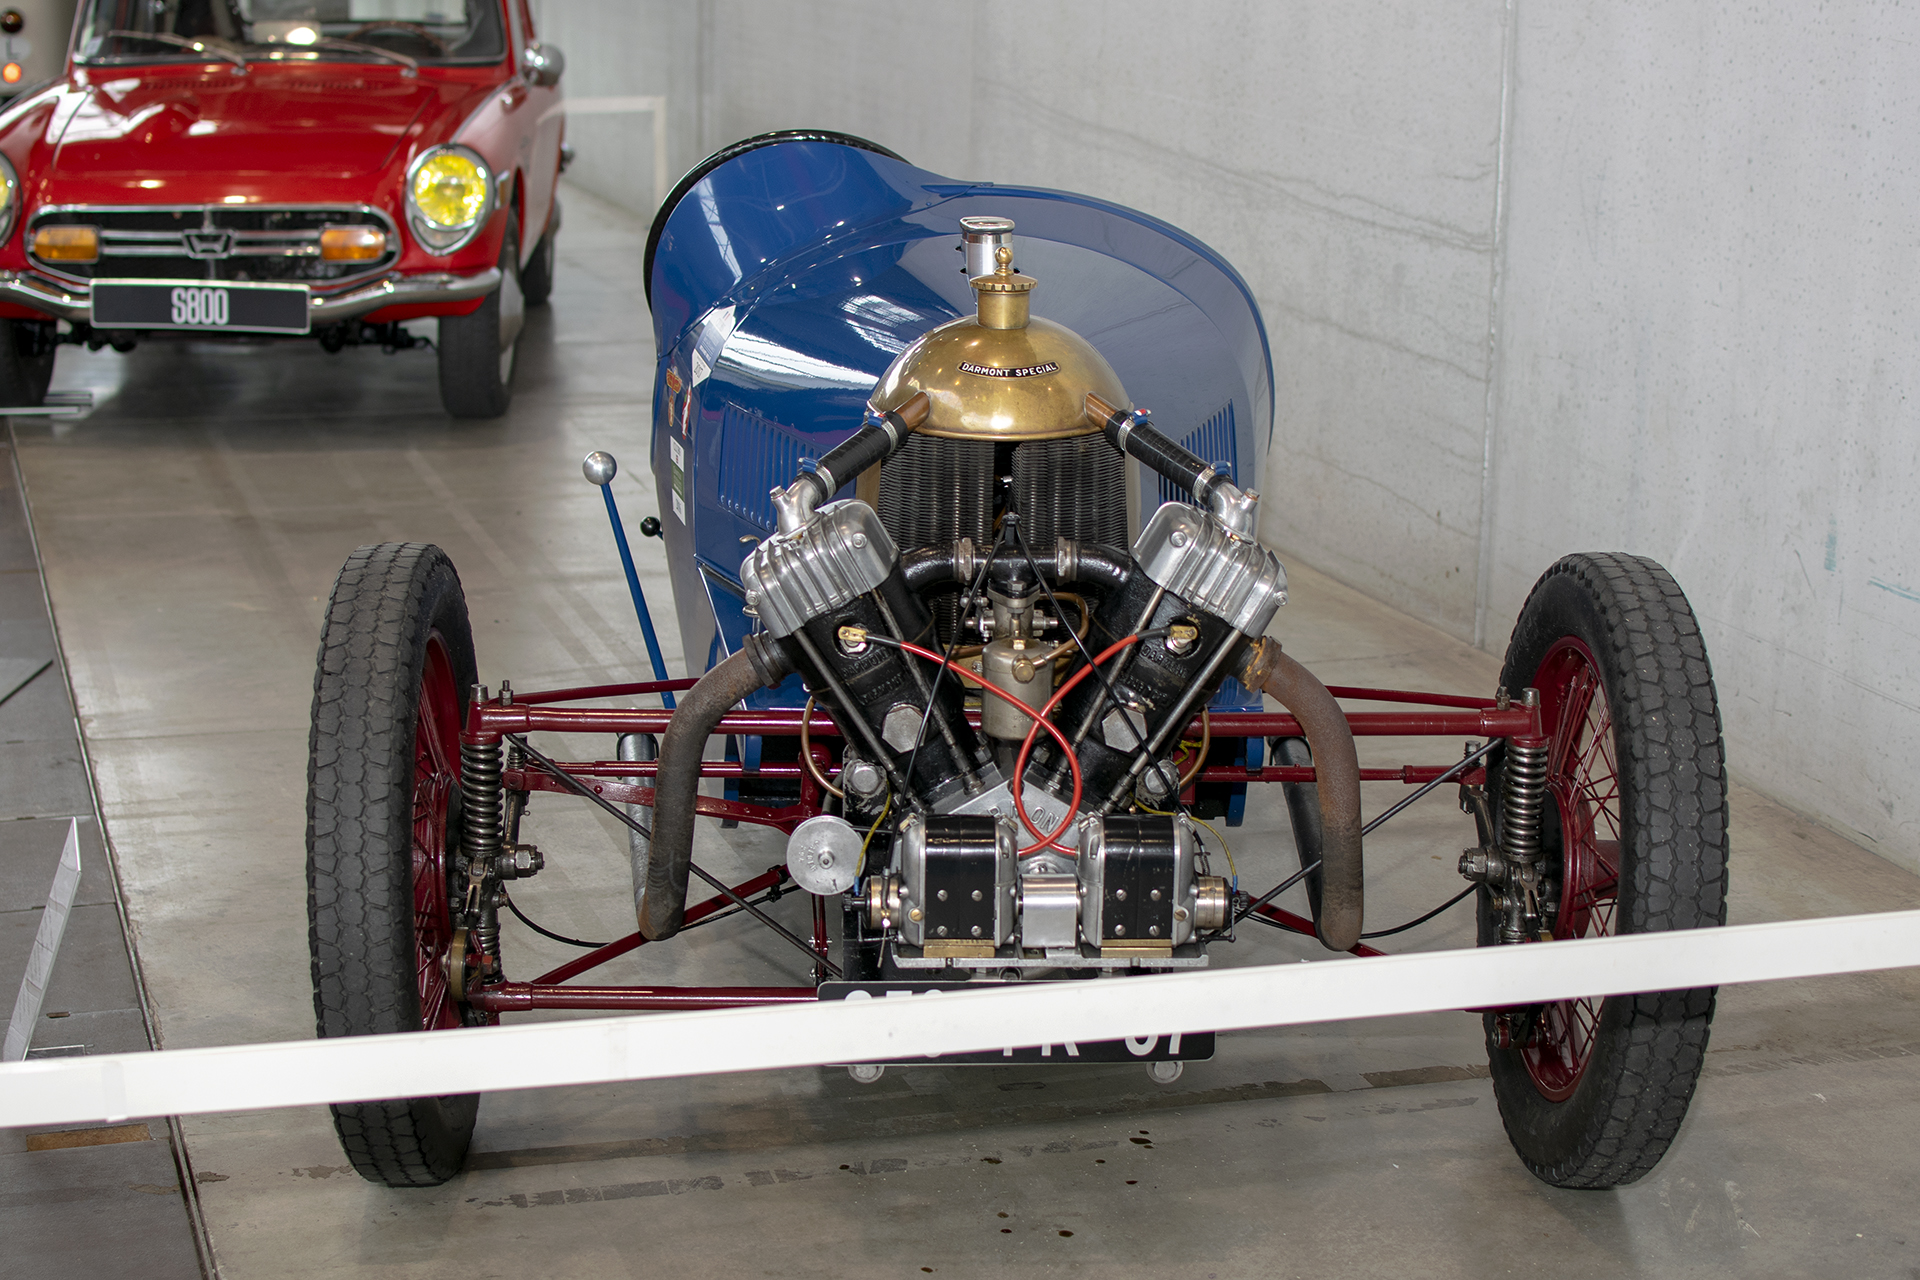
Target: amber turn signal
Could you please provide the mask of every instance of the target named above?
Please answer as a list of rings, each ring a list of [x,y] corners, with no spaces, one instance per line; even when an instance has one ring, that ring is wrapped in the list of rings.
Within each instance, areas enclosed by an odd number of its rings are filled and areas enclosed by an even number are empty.
[[[46,261],[77,262],[88,263],[98,260],[98,230],[91,226],[54,225],[41,227],[33,234],[32,255]]]
[[[0,70],[0,80],[10,85],[19,83],[23,76],[23,68],[18,62],[7,62]]]
[[[320,256],[326,261],[369,261],[378,259],[385,253],[387,240],[384,231],[373,227],[357,226],[333,226],[322,229],[320,237]]]

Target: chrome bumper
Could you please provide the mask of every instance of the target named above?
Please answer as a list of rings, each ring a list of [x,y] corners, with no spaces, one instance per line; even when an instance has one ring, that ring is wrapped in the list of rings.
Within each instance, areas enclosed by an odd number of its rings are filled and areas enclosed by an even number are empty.
[[[468,275],[445,273],[394,276],[335,295],[312,295],[310,317],[316,327],[354,318],[388,306],[468,301],[485,295],[499,286],[502,272],[496,267]],[[0,271],[0,299],[25,305],[54,317],[76,323],[91,322],[90,292],[83,287],[68,287],[18,272]]]

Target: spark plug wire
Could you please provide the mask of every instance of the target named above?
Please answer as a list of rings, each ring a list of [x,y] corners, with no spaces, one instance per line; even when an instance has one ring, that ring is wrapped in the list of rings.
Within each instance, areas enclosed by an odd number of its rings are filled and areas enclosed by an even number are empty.
[[[1010,785],[1010,792],[1021,820],[1040,842],[1019,851],[1021,856],[1047,848],[1074,853],[1078,852],[1056,842],[1078,808],[1081,797],[1080,768],[1075,751],[1048,718],[1063,699],[1076,685],[1114,656],[1153,633],[1138,633],[1116,641],[1073,674],[1053,695],[1038,715],[1024,740],[1016,762]],[[1043,726],[1063,745],[1074,779],[1073,798],[1060,826],[1044,837],[1028,815],[1024,804],[1022,780],[1032,749]]]
[[[1019,851],[1022,855],[1049,847],[1072,853],[1069,847],[1056,843],[1071,824],[1082,797],[1082,777],[1077,757],[1063,732],[1044,717],[1060,699],[1057,693],[1045,711],[1037,711],[1022,700],[990,683],[978,681],[978,677],[939,653],[873,631],[844,627],[843,633],[860,632],[856,638],[900,650],[939,664],[1013,706],[1034,721],[1022,752],[1011,790],[1020,818],[1039,843]],[[1027,752],[1041,729],[1045,729],[1058,743],[1067,756],[1073,781],[1072,797],[1059,825],[1051,833],[1042,833],[1027,813],[1020,797],[1018,768],[1024,768]],[[1060,690],[1066,693],[1090,668],[1084,668]],[[1107,653],[1136,641],[1139,637],[1131,637]]]

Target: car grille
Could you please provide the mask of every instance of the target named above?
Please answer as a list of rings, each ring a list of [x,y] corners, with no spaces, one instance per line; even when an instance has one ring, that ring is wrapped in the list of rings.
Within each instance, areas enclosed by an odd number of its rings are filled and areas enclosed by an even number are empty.
[[[400,248],[393,224],[378,210],[354,206],[289,208],[251,205],[115,208],[65,206],[40,211],[25,235],[30,257],[33,233],[44,225],[89,225],[100,229],[100,255],[95,263],[31,261],[41,270],[70,279],[116,278],[195,279],[238,281],[337,282],[380,272],[394,264]],[[321,260],[319,241],[321,230],[328,226],[374,226],[387,233],[387,250],[379,260],[351,262]]]

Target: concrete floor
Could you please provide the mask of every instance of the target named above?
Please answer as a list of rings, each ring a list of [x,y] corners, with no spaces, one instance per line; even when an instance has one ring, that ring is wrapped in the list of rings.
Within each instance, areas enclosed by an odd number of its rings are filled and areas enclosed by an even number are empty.
[[[1920,1271],[1913,1217],[1920,1151],[1920,973],[1900,972],[1725,990],[1706,1074],[1680,1141],[1648,1179],[1619,1193],[1563,1193],[1535,1182],[1513,1158],[1491,1101],[1475,1017],[1453,1014],[1223,1037],[1218,1057],[1159,1089],[1136,1067],[895,1069],[867,1088],[830,1069],[487,1096],[469,1172],[436,1191],[389,1192],[354,1177],[320,1108],[184,1120],[219,1272],[226,1277],[515,1275],[876,1276],[979,1272],[1227,1277],[1312,1274],[1804,1275],[1819,1269],[1886,1275]],[[438,541],[462,569],[486,682],[531,687],[643,676],[644,657],[597,500],[577,465],[596,446],[644,469],[651,348],[638,275],[643,225],[572,192],[553,306],[530,316],[512,414],[497,424],[455,424],[438,413],[430,355],[156,343],[127,356],[62,351],[55,387],[93,389],[101,407],[78,424],[14,424],[51,590],[161,1044],[172,1047],[310,1036],[301,843],[307,716],[320,611],[340,561],[356,543],[400,538]],[[1920,906],[1920,881],[1742,787],[1734,789],[1734,921]],[[1323,680],[1486,692],[1497,661],[1292,564],[1293,600],[1272,628]],[[591,810],[543,797],[528,822],[550,865],[515,898],[550,928],[604,940],[630,930],[622,838]],[[1398,923],[1450,895],[1470,825],[1443,796],[1388,826],[1369,844],[1369,923]],[[733,921],[610,966],[610,981],[784,983],[799,980],[784,944]],[[1280,805],[1263,803],[1230,838],[1247,882],[1272,883],[1293,856]],[[702,862],[743,876],[780,858],[779,839],[748,830],[702,833]],[[1315,958],[1313,945],[1263,931],[1215,954],[1226,965]],[[570,952],[507,922],[509,969],[525,975]],[[1395,941],[1403,950],[1470,945],[1464,908]],[[644,470],[616,482],[631,528],[653,505]],[[656,611],[672,607],[656,543],[638,551]],[[1404,744],[1374,741],[1362,758],[1399,758]],[[1402,789],[1377,783],[1366,802],[1376,812]],[[1451,759],[1458,745],[1428,744],[1412,759]]]
[[[0,994],[10,1031],[14,1006],[70,827],[76,835],[82,873],[63,932],[55,969],[29,1036],[29,1058],[140,1051],[152,1048],[144,1004],[123,921],[112,865],[105,856],[77,728],[9,443],[0,439]],[[154,1280],[181,1280],[202,1274],[195,1181],[176,1128],[163,1119],[48,1133],[0,1130],[0,1209],[4,1209],[6,1274],[13,1280],[110,1273],[133,1268]]]

